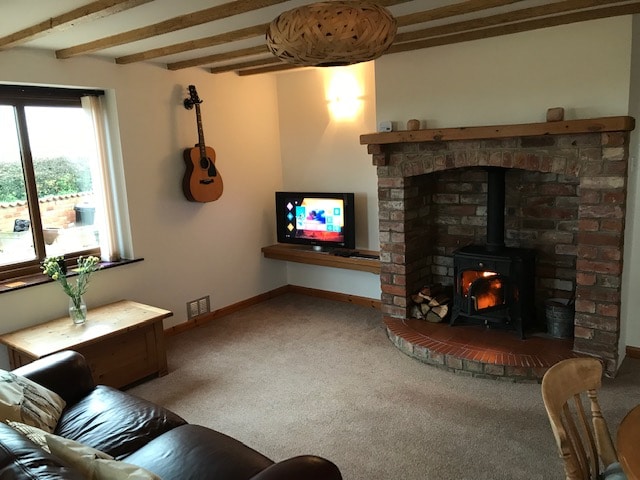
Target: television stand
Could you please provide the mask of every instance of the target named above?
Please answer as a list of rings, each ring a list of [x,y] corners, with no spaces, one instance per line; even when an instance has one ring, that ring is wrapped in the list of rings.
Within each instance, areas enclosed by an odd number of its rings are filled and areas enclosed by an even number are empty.
[[[352,256],[345,256],[333,255],[329,252],[321,252],[302,246],[286,244],[277,244],[264,247],[261,250],[265,258],[330,267],[369,272],[375,274],[380,274],[380,262],[377,257],[379,252],[367,250],[359,250]]]

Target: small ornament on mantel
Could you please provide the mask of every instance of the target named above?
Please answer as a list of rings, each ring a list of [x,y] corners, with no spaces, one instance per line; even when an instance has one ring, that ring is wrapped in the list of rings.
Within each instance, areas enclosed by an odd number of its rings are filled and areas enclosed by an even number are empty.
[[[547,110],[546,121],[549,122],[563,121],[564,119],[564,108],[562,107],[553,107],[555,108],[550,108]]]
[[[407,123],[407,130],[412,131],[419,130],[421,126],[421,124],[420,120],[416,119],[409,119]]]

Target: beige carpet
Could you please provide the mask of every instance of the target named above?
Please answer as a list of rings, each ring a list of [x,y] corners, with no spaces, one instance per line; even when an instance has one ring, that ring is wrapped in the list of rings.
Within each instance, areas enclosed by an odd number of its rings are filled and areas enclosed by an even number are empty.
[[[277,461],[306,452],[327,457],[338,465],[346,480],[533,480],[564,479],[563,473],[537,384],[518,384],[463,376],[420,363],[397,350],[386,337],[379,312],[373,309],[289,293],[168,339],[169,375],[136,386],[129,391],[164,405],[192,423],[205,425],[230,435]],[[640,361],[627,360],[616,380],[607,380],[600,395],[605,417],[613,431],[627,411],[640,402]]]

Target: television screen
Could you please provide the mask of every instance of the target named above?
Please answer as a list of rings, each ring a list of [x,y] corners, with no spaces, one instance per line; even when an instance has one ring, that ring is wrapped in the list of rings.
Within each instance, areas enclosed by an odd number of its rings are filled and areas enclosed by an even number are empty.
[[[311,245],[319,247],[338,247],[351,249],[355,248],[354,200],[354,193],[316,193],[294,192],[276,192],[276,206],[278,242]]]

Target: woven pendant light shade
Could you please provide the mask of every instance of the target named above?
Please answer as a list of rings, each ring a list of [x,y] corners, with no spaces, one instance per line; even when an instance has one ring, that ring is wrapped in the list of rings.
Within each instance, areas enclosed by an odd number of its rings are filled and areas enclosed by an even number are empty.
[[[271,22],[267,30],[266,39],[269,50],[277,57],[288,63],[305,66],[332,66],[347,65],[372,60],[379,57],[392,45],[397,29],[396,20],[384,7],[364,1],[333,1],[314,3],[284,12]]]

